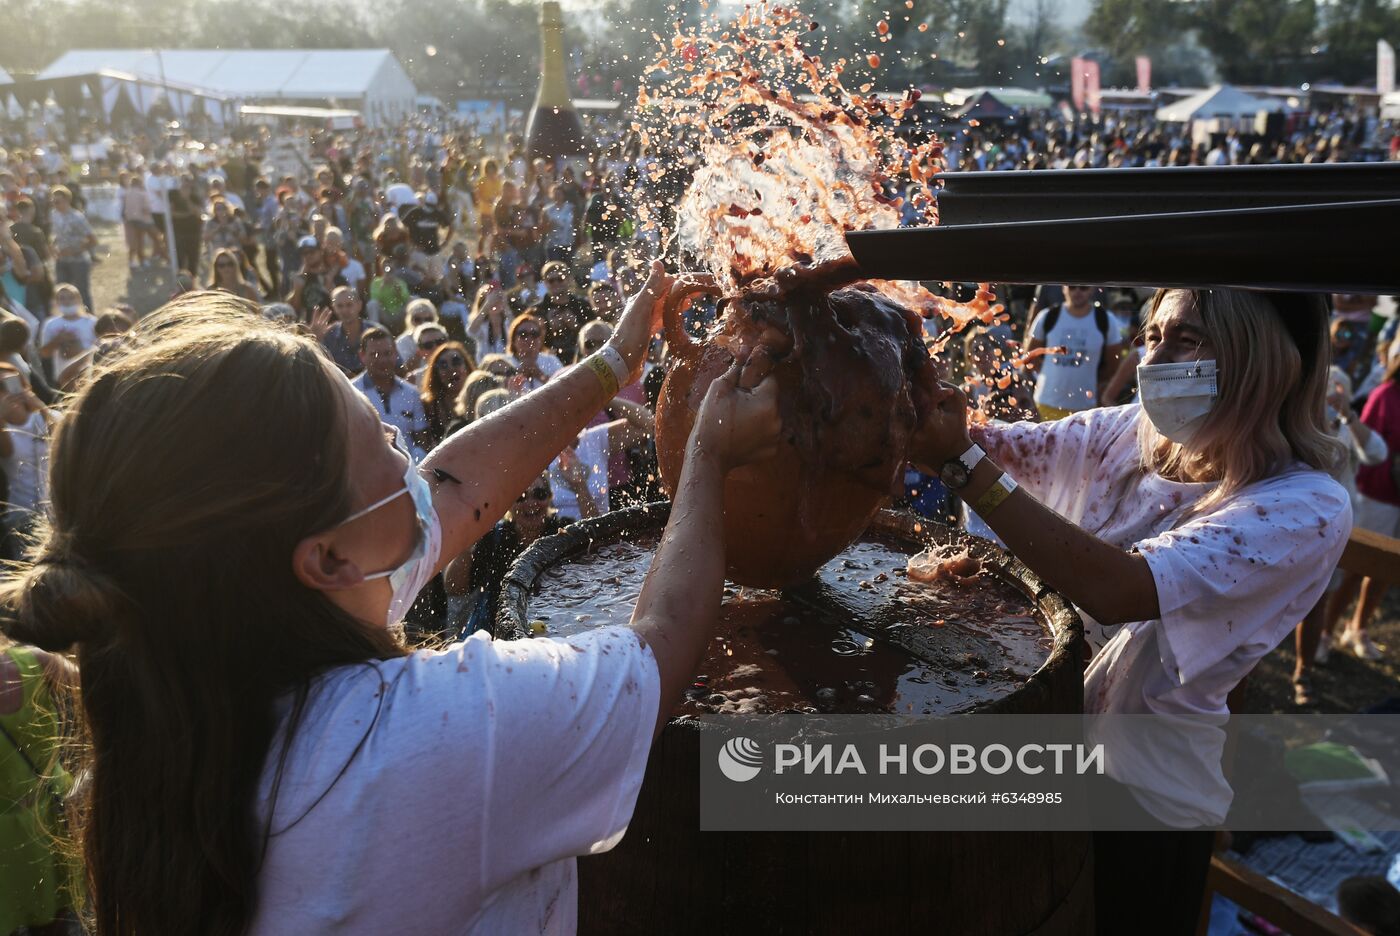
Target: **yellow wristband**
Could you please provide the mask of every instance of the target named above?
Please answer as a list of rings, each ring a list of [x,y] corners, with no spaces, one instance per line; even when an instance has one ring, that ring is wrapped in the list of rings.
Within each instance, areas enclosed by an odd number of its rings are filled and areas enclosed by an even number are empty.
[[[609,399],[615,397],[620,388],[619,380],[609,364],[601,355],[595,354],[586,357],[582,363],[597,376]]]
[[[984,519],[1007,499],[1018,487],[1017,483],[1004,471],[979,498],[972,506],[973,511]]]

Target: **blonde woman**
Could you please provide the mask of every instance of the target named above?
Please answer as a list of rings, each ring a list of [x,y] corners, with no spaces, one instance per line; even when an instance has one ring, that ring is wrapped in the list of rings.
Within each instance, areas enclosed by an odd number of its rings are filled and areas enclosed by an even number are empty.
[[[1108,771],[1119,782],[1125,809],[1140,812],[1141,827],[1191,827],[1222,822],[1233,795],[1220,770],[1224,731],[1195,716],[1224,717],[1227,696],[1320,598],[1350,533],[1352,518],[1347,493],[1327,472],[1343,454],[1323,417],[1328,374],[1327,311],[1320,297],[1216,290],[1197,292],[1174,290],[1157,293],[1145,328],[1137,405],[1085,411],[1053,423],[993,424],[968,432],[963,392],[927,377],[920,390],[923,424],[915,441],[915,463],[937,472],[1026,565],[1080,608],[1095,651],[1086,674],[1084,706],[1088,713],[1180,715],[1170,750],[1157,750],[1155,769]],[[1174,867],[1148,868],[1171,848],[1099,835],[1095,837],[1101,931],[1120,931],[1126,918],[1181,919],[1174,933],[1192,925],[1210,851],[1207,833],[1191,833],[1176,844]],[[1159,883],[1160,904],[1114,876],[1128,870]],[[1180,887],[1166,886],[1157,870],[1172,878]]]

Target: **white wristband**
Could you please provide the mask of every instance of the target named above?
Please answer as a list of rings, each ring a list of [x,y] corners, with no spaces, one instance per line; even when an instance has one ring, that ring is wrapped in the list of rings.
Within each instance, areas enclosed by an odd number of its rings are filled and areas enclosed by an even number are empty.
[[[605,343],[598,352],[601,357],[608,365],[616,377],[619,387],[627,387],[631,375],[630,370],[619,351],[611,345]]]
[[[969,476],[977,464],[987,456],[985,452],[978,444],[974,444],[957,459],[966,469],[969,474]]]

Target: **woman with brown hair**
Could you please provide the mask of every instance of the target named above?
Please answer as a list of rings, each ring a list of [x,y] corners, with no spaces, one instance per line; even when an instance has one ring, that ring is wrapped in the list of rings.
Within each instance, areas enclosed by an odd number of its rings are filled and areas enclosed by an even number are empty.
[[[421,397],[428,422],[431,444],[435,446],[446,437],[448,427],[455,417],[454,408],[459,394],[469,374],[475,370],[476,366],[465,346],[459,342],[448,341],[433,350],[426,363],[421,390]]]
[[[712,389],[699,416],[667,532],[629,628],[603,628],[581,638],[495,641],[475,637],[440,651],[406,651],[397,626],[421,586],[491,529],[556,454],[640,367],[672,282],[657,266],[645,297],[631,305],[608,349],[443,443],[416,468],[374,410],[313,342],[265,321],[252,304],[217,292],[184,295],[137,326],[127,353],[103,364],[74,397],[52,443],[51,518],[25,563],[6,571],[0,585],[5,633],[53,652],[76,648],[92,781],[77,831],[85,853],[96,931],[100,934],[382,932],[470,932],[572,931],[576,909],[575,856],[605,850],[619,839],[631,813],[651,743],[698,666],[722,597],[722,480],[730,468],[774,451],[779,428],[773,382],[757,389],[761,367],[734,368]]]
[[[554,355],[544,350],[545,325],[542,319],[528,312],[517,315],[511,322],[508,332],[508,348],[511,363],[516,367],[516,375],[511,389],[521,394],[538,388],[563,368],[562,362]]]

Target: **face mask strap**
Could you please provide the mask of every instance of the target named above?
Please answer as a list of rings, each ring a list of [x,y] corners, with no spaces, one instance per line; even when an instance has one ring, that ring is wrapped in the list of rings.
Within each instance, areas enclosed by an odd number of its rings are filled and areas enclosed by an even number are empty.
[[[393,493],[351,515],[340,522],[337,527],[347,524],[368,514],[403,495],[410,493],[406,485]]]

